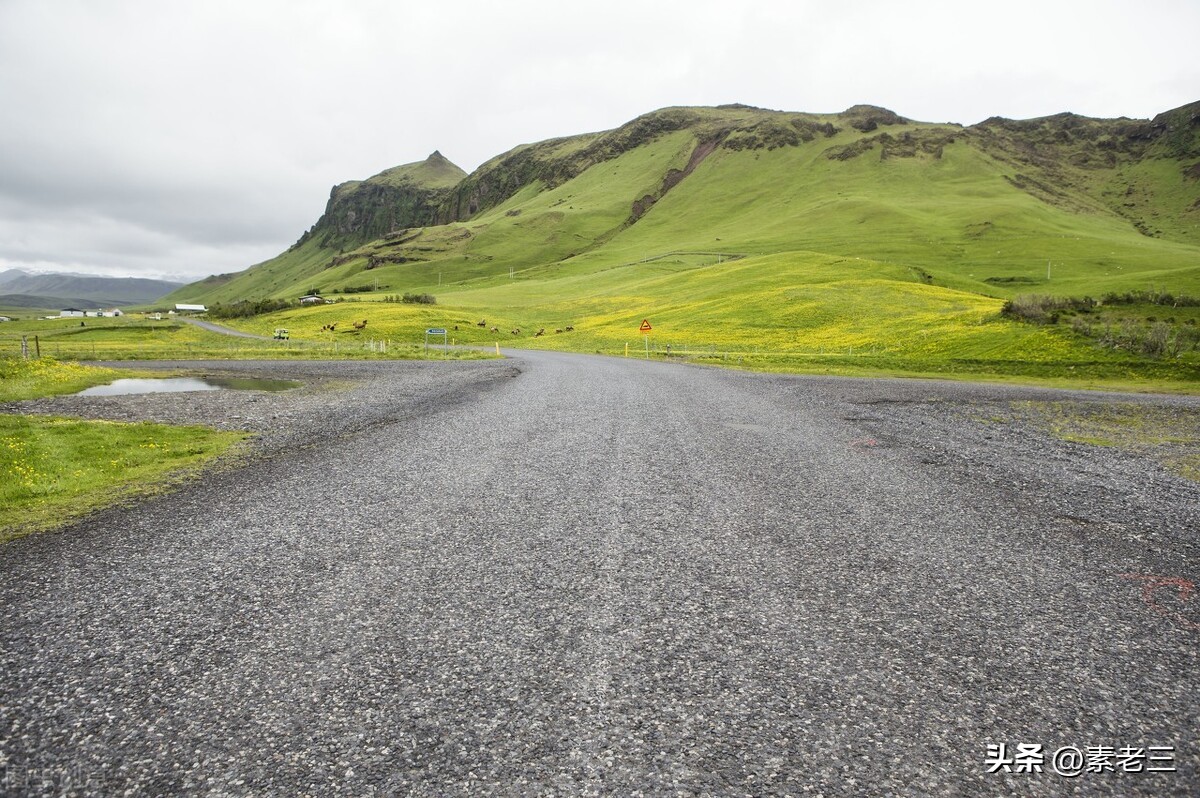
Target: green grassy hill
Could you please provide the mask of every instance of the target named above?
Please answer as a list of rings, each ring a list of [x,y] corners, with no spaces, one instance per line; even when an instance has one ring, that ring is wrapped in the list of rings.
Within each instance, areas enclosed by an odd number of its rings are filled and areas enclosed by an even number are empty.
[[[224,303],[269,297],[293,299],[313,290],[377,303],[298,310],[249,323],[262,328],[289,323],[303,336],[342,315],[368,315],[377,330],[412,337],[422,324],[458,324],[460,340],[493,339],[496,325],[510,344],[612,351],[640,341],[635,322],[654,315],[679,349],[741,348],[743,358],[772,353],[774,365],[858,349],[928,372],[962,368],[1012,372],[1021,361],[1114,368],[1139,355],[1131,345],[1099,344],[1076,327],[1036,327],[999,316],[1004,299],[1029,293],[1076,297],[1151,290],[1200,295],[1200,108],[1200,102],[1147,120],[1094,120],[1068,114],[1028,121],[993,119],[972,127],[913,122],[883,109],[860,105],[836,115],[785,113],[738,106],[663,109],[615,130],[524,145],[493,159],[467,177],[435,153],[429,160],[335,188],[325,215],[292,249],[239,275],[210,278],[173,294],[177,301]],[[1180,340],[1172,362],[1189,363],[1185,311],[1177,311],[1171,334]],[[1132,302],[1108,325],[1134,320],[1148,330],[1159,318]],[[436,294],[439,304],[427,308],[377,301],[405,293]]]

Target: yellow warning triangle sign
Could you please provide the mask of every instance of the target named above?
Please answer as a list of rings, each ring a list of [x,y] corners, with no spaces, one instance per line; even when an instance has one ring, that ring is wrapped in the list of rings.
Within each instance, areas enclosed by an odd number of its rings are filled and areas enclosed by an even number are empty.
[[[644,319],[640,327],[640,331],[644,333],[651,332],[652,328],[648,320],[649,319]]]

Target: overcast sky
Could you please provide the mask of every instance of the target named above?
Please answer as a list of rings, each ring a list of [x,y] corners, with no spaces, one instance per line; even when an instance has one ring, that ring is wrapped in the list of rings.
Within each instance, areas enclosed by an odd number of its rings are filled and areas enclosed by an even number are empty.
[[[614,127],[656,107],[737,102],[792,111],[833,112],[861,102],[882,105],[911,118],[972,124],[994,115],[1025,119],[1068,110],[1090,116],[1144,118],[1200,99],[1200,59],[1195,56],[1200,4],[1194,0],[947,2],[788,0],[739,4],[704,0],[439,2],[348,0],[0,0],[0,267],[191,279],[244,268],[281,252],[320,216],[332,185],[423,158],[436,149],[467,170],[520,143]]]

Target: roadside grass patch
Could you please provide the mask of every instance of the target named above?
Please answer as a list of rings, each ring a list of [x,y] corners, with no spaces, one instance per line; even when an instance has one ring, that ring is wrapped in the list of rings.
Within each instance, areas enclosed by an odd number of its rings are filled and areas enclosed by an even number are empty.
[[[345,312],[330,317],[331,322],[341,322],[336,333],[322,334],[319,330],[325,320],[308,330],[304,325],[313,318],[311,308],[299,308],[245,319],[221,320],[223,325],[271,337],[276,327],[292,327],[292,341],[262,340],[234,337],[177,322],[137,318],[130,313],[121,318],[87,319],[87,326],[81,327],[71,319],[33,320],[6,323],[0,331],[0,350],[11,356],[20,351],[20,337],[39,337],[42,354],[61,360],[76,360],[309,359],[483,359],[495,356],[485,352],[465,350],[460,352],[424,351],[419,335],[406,333],[404,338],[376,325],[377,315],[367,314],[372,323],[358,331],[351,324],[364,318],[363,303],[348,302],[320,308],[342,308]],[[370,309],[384,307],[380,302],[365,305]]]
[[[128,423],[0,414],[0,542],[54,526],[137,495],[143,495],[179,479],[246,438],[246,433],[223,432],[197,426],[174,426],[150,423]]]
[[[141,375],[133,371],[86,366],[73,362],[60,362],[52,358],[31,359],[9,358],[0,358],[0,401],[17,401],[55,395],[75,393],[93,386],[107,383],[120,378]]]
[[[1014,402],[1014,408],[1026,414],[1039,427],[1049,434],[1062,440],[1093,446],[1111,447],[1154,458],[1174,473],[1200,483],[1200,414],[1190,410],[1146,406],[1134,403],[1115,403],[1037,402]]]

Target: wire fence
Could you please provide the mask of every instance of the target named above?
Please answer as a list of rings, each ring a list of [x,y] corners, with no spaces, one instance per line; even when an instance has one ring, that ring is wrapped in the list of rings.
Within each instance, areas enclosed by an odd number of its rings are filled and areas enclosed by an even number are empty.
[[[371,338],[363,340],[329,342],[289,340],[280,341],[232,338],[227,341],[181,342],[153,341],[137,342],[125,340],[91,341],[75,341],[59,338],[42,340],[40,336],[22,336],[0,345],[0,355],[26,359],[48,357],[63,360],[188,359],[321,358],[342,359],[377,358],[381,359],[425,357],[444,358],[480,357],[476,351],[447,347],[429,347],[428,352],[418,343],[396,341],[389,338]]]
[[[758,346],[746,346],[711,344],[697,344],[689,342],[658,341],[648,338],[640,342],[624,344],[624,355],[631,357],[714,359],[728,360],[732,358],[761,357],[781,358],[864,357],[894,354],[888,347],[877,343],[862,345],[833,346],[799,349],[781,349]]]

